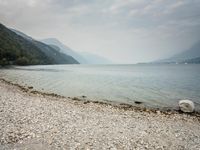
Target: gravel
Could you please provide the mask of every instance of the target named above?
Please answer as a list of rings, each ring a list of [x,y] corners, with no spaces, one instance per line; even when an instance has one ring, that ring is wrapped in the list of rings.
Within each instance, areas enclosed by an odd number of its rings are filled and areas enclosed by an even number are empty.
[[[199,117],[186,114],[173,113],[169,115],[158,111],[154,113],[150,111],[125,110],[109,105],[87,102],[77,101],[67,98],[47,96],[38,93],[24,92],[18,87],[7,83],[3,81],[0,81],[0,149],[34,149],[32,150],[45,149],[95,149],[100,150],[109,149],[113,150],[120,149],[120,150],[125,149],[129,150],[134,149],[171,150],[200,150],[200,121]]]

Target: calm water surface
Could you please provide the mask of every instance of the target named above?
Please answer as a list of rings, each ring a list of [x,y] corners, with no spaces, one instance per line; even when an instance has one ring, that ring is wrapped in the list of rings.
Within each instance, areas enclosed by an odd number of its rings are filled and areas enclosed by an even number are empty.
[[[65,96],[70,96],[70,97],[86,95],[89,99],[96,100],[105,100],[128,103],[132,104],[136,101],[142,101],[145,105],[155,107],[169,107],[173,108],[177,107],[177,102],[181,99],[190,99],[200,104],[200,65],[194,64],[196,65],[57,65],[39,66],[17,67],[13,69],[0,69],[0,77],[23,85],[32,85],[35,89],[47,92],[53,92]],[[200,107],[197,103],[198,110]]]

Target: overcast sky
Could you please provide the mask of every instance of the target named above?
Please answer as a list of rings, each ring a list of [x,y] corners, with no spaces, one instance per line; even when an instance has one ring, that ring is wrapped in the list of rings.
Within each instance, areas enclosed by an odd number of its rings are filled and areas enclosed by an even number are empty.
[[[130,63],[145,62],[168,57],[189,47],[200,39],[200,0],[0,0],[0,22],[9,27],[17,29],[37,39],[50,38],[56,38],[68,46],[77,51],[91,52],[107,58],[116,63]]]

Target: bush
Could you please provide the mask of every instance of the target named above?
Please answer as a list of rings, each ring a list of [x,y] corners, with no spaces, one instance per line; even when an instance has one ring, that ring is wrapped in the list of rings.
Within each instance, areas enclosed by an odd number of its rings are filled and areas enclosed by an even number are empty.
[[[25,57],[21,57],[16,60],[16,65],[29,65],[29,60]]]
[[[9,61],[5,58],[4,57],[1,61],[0,59],[0,66],[4,66],[9,65]]]

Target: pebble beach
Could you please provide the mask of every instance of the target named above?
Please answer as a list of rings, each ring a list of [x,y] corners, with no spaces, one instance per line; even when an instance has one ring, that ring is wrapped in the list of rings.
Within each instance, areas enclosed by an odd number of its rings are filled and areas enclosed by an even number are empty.
[[[162,150],[200,150],[200,116],[175,112],[171,113],[165,113],[161,111],[152,111],[137,109],[126,109],[102,103],[97,103],[86,101],[77,100],[74,98],[68,98],[56,95],[41,94],[40,92],[35,92],[32,87],[26,88],[21,87],[2,80],[0,80],[0,149],[28,149],[32,150],[57,149],[66,149],[72,150],[76,149],[97,150],[109,149],[114,150],[135,150],[148,149],[153,150],[157,149]]]

